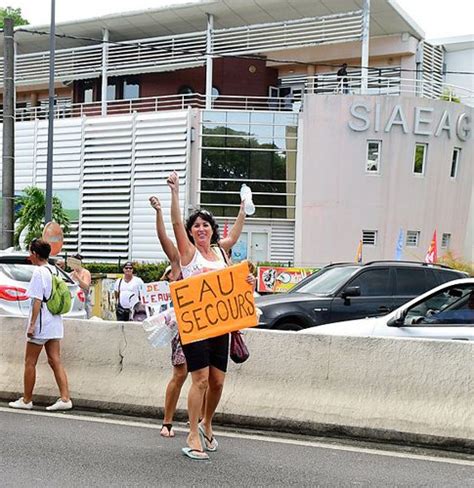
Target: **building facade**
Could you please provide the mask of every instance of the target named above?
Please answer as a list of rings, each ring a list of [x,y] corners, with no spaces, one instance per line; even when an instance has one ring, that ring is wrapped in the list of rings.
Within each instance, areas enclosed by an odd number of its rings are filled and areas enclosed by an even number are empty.
[[[337,260],[353,260],[359,239],[364,241],[364,259],[393,258],[400,229],[404,231],[405,259],[423,259],[434,229],[438,232],[440,247],[472,260],[472,236],[468,229],[472,191],[472,111],[466,105],[473,95],[468,86],[456,92],[463,100],[445,100],[450,88],[443,78],[444,48],[426,42],[420,29],[392,2],[384,2],[384,8],[352,10],[353,3],[347,0],[329,9],[326,2],[303,0],[290,13],[282,0],[268,0],[229,7],[225,0],[208,0],[186,5],[58,25],[58,49],[56,53],[56,97],[54,139],[54,192],[61,198],[73,221],[73,231],[67,240],[67,250],[79,250],[89,260],[132,259],[150,261],[165,259],[155,237],[153,211],[147,202],[150,195],[160,196],[169,226],[169,194],[165,179],[172,170],[179,171],[184,212],[201,205],[215,212],[222,229],[229,228],[238,211],[240,186],[246,182],[253,190],[257,213],[247,220],[241,239],[233,251],[233,258],[318,265]],[[20,193],[29,184],[45,188],[47,125],[47,27],[37,26],[16,31],[16,131],[15,192]],[[343,62],[347,64],[347,76],[336,75]]]

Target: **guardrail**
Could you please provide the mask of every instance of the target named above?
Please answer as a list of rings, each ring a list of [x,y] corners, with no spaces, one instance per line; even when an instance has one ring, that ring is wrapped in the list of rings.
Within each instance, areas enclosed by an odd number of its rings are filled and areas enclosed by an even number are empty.
[[[433,81],[418,79],[402,78],[398,76],[375,76],[367,76],[368,86],[366,95],[393,95],[398,96],[407,94],[423,98],[436,99],[462,103],[469,105],[474,105],[474,91],[459,86]],[[305,81],[305,93],[326,94],[362,94],[362,76],[349,74],[343,78],[339,77],[335,74],[311,77],[307,77]]]
[[[393,96],[408,95],[431,99],[439,99],[474,106],[474,91],[454,85],[414,79],[407,79],[394,76],[369,76],[366,95],[382,95]],[[163,110],[182,110],[190,107],[202,109],[206,108],[205,95],[197,93],[191,94],[169,95],[123,100],[107,101],[107,115],[130,114],[136,112],[155,112]],[[211,108],[219,110],[237,110],[280,111],[299,112],[302,108],[302,100],[299,94],[282,97],[222,95],[213,98]],[[347,75],[347,80],[338,79],[335,74],[321,76],[309,77],[305,79],[305,93],[325,95],[332,94],[341,94],[362,95],[362,76]],[[55,106],[55,118],[60,119],[65,118],[102,115],[102,102],[82,103],[62,103]],[[46,119],[48,115],[48,106],[41,106],[16,109],[16,121],[24,121],[42,119]],[[3,115],[0,110],[0,120]]]
[[[196,93],[192,94],[161,96],[124,100],[107,101],[107,115],[130,114],[136,112],[155,112],[163,110],[182,110],[190,107],[202,109],[206,109],[205,96],[201,94]],[[228,96],[221,95],[212,99],[212,109],[233,110],[288,111],[299,111],[302,102],[286,97]],[[55,107],[55,118],[59,119],[64,118],[102,115],[102,106],[100,101],[90,103],[64,103]],[[41,119],[46,119],[49,111],[47,106],[40,106],[16,109],[16,121],[23,121]]]

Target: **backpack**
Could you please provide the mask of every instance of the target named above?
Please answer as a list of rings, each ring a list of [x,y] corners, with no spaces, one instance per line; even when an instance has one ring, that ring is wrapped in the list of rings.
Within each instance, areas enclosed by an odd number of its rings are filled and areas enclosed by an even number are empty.
[[[51,314],[56,315],[60,315],[65,314],[69,312],[71,308],[71,295],[67,285],[59,276],[53,274],[50,268],[46,267],[50,272],[52,276],[52,291],[49,299],[45,299],[46,305]]]

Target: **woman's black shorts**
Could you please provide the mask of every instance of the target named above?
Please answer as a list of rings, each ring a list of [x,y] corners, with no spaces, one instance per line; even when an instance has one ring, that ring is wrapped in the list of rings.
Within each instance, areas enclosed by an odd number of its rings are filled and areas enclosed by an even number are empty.
[[[223,372],[227,371],[228,358],[229,354],[229,334],[224,335],[188,344],[182,346],[184,354],[186,358],[187,368],[190,373],[209,366],[213,366]]]

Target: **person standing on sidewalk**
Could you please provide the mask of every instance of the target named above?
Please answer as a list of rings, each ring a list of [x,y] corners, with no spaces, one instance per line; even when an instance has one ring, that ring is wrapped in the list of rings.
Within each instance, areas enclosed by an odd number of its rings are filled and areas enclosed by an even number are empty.
[[[173,368],[173,374],[166,388],[163,425],[159,434],[164,437],[174,437],[175,435],[172,425],[174,415],[181,390],[188,373],[185,356],[178,335],[171,342],[172,351],[171,360]],[[171,282],[176,281],[182,278],[179,252],[172,240],[167,235],[162,212],[161,204],[159,200],[156,196],[152,196],[149,200],[156,213],[156,231],[160,244],[170,263],[161,279]],[[245,219],[244,202],[242,202],[236,221],[230,230],[228,236],[219,240],[219,245],[228,252],[235,244],[240,237]]]
[[[60,394],[60,398],[52,405],[45,408],[49,411],[68,410],[72,408],[66,372],[62,364],[60,354],[60,341],[63,337],[63,320],[61,315],[53,315],[48,309],[45,302],[52,294],[52,273],[48,266],[48,261],[51,250],[50,244],[41,239],[34,239],[31,243],[29,249],[30,254],[29,259],[35,267],[31,280],[28,287],[27,294],[31,299],[31,305],[26,334],[27,338],[25,356],[24,383],[24,393],[22,397],[8,404],[12,408],[29,410],[33,408],[32,396],[36,378],[36,367],[38,358],[44,346],[49,364],[53,371]]]
[[[142,279],[133,274],[134,269],[132,261],[127,261],[123,267],[124,277],[116,280],[114,287],[116,302],[116,315],[117,321],[130,321],[132,317],[131,316],[134,305],[138,302],[140,294],[140,287],[144,284]]]

